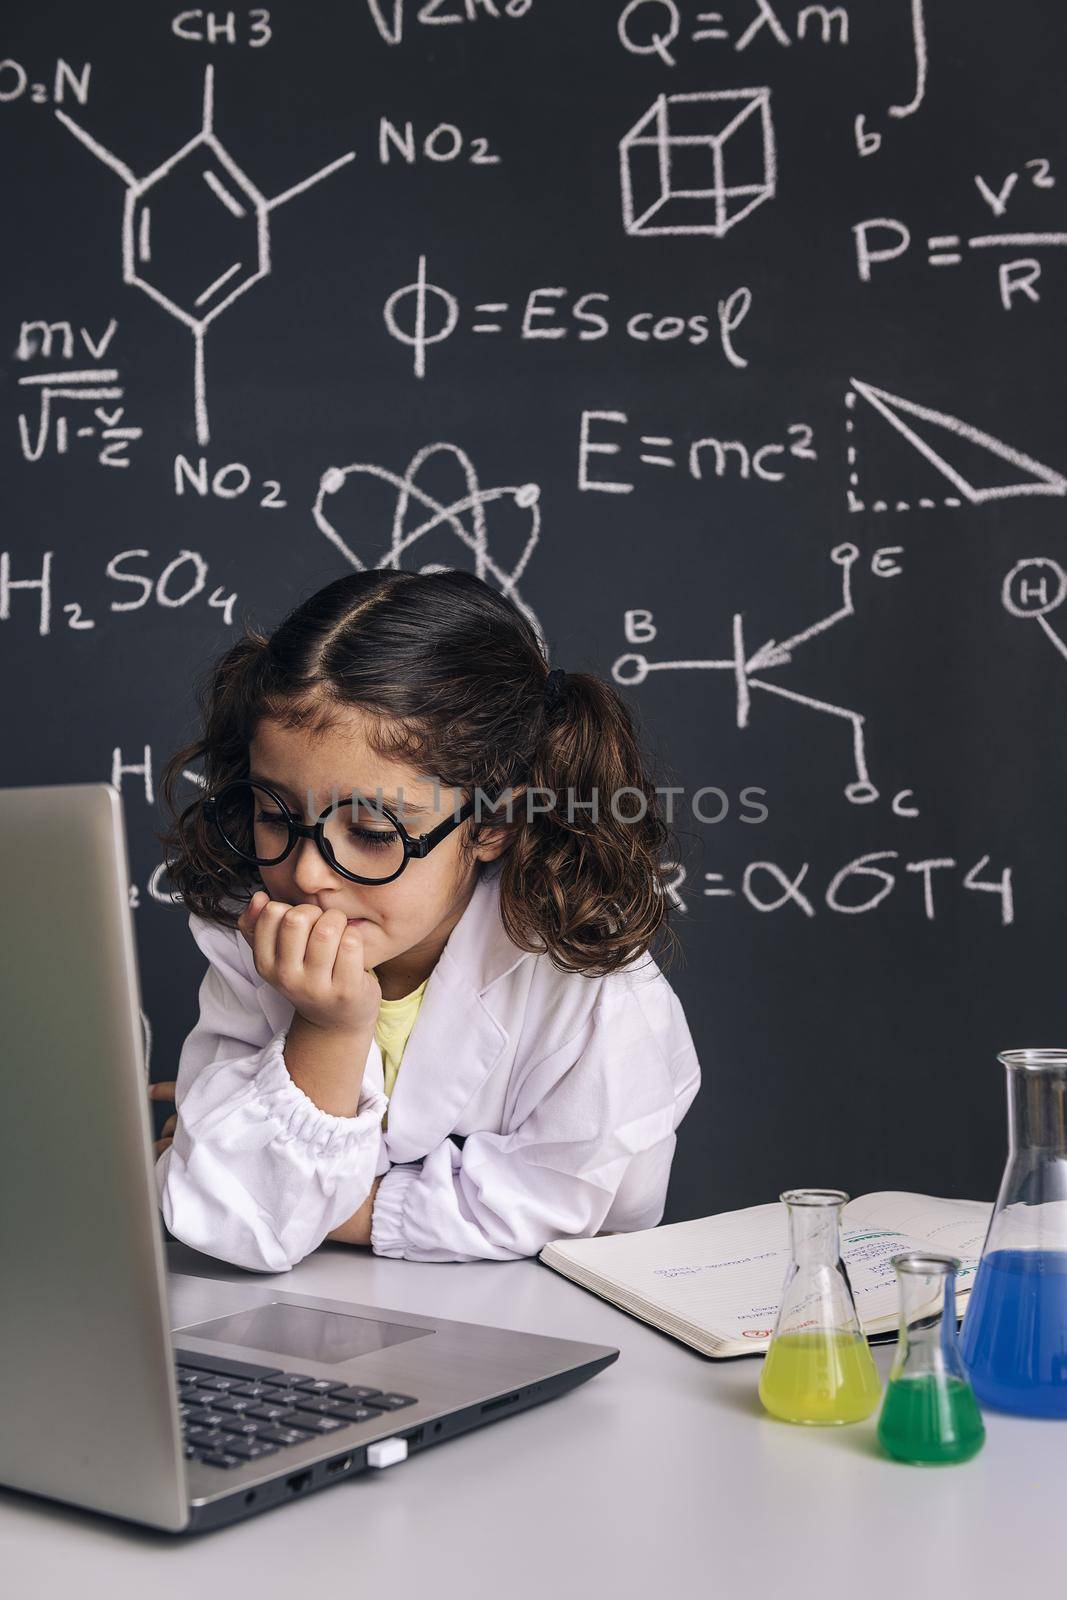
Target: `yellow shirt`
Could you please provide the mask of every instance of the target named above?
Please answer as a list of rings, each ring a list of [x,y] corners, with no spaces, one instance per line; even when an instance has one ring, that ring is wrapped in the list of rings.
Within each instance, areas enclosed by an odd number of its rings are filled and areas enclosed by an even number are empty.
[[[382,1054],[384,1074],[384,1090],[387,1097],[391,1096],[407,1040],[413,1027],[429,978],[411,992],[399,999],[381,999],[375,1033]],[[388,1109],[382,1118],[382,1127],[387,1129]]]

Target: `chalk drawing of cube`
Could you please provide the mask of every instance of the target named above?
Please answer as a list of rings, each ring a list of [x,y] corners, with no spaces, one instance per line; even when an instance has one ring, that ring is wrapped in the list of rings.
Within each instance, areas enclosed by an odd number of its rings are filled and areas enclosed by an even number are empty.
[[[624,227],[630,235],[709,234],[720,238],[763,202],[774,197],[776,184],[776,156],[769,87],[684,94],[661,94],[620,142],[620,171]]]

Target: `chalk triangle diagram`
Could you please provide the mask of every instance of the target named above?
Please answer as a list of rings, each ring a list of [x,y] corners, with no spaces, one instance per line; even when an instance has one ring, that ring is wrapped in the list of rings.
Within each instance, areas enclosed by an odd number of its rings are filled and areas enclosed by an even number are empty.
[[[951,414],[932,409],[852,378],[852,387],[972,505],[1026,495],[1064,495],[1067,491],[1067,478],[1033,458]],[[980,487],[973,481],[980,461],[1002,480]],[[965,475],[960,463],[961,457],[971,458],[970,476]],[[905,420],[907,416],[924,425],[921,429]],[[1002,463],[1012,470],[1006,473]]]

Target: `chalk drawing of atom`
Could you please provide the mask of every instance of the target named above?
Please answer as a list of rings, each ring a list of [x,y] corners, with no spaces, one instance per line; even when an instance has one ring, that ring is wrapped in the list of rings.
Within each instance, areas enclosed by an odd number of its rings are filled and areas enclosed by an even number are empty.
[[[400,568],[408,551],[422,544],[421,556],[439,552],[451,556],[453,536],[473,559],[471,565],[478,578],[495,585],[518,606],[544,644],[539,620],[519,594],[518,584],[540,536],[540,487],[534,483],[482,489],[472,460],[458,445],[436,442],[419,450],[400,476],[373,462],[330,467],[322,474],[312,511],[317,527],[355,569]],[[388,500],[393,500],[387,546],[374,561],[364,562],[335,524],[366,530],[369,538],[388,521]],[[420,572],[448,571],[461,563],[428,561],[417,566]],[[490,548],[490,513],[494,524],[494,547]],[[506,529],[502,526],[509,506],[512,512]],[[384,508],[380,520],[375,507]]]

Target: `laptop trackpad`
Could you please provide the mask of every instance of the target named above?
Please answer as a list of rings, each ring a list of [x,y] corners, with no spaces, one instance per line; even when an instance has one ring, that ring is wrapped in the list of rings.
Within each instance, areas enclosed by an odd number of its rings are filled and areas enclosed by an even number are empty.
[[[335,1365],[435,1331],[283,1302],[273,1302],[206,1322],[181,1327],[180,1333],[206,1341],[248,1347],[264,1352]]]

